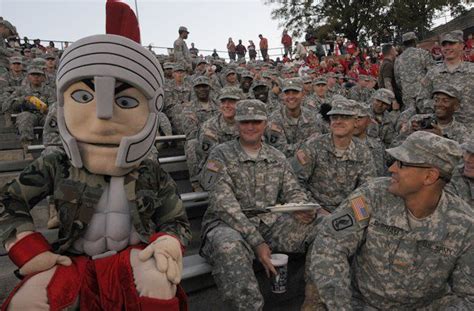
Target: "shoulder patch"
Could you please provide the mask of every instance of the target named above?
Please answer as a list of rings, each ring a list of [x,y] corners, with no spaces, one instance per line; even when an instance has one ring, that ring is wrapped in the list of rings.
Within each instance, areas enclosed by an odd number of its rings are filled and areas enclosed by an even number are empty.
[[[300,163],[302,165],[306,165],[308,162],[308,158],[304,150],[298,150],[296,154],[297,159]]]
[[[334,219],[333,219],[331,223],[334,230],[337,231],[341,231],[351,227],[355,224],[354,223],[353,219],[350,214],[345,214],[341,216]]]
[[[281,129],[277,124],[273,123],[271,125],[271,130],[276,132],[281,133],[282,131]]]
[[[207,170],[214,172],[220,172],[220,169],[221,171],[223,165],[219,162],[215,160],[209,160],[207,164]]]
[[[209,130],[205,130],[204,133],[204,135],[213,140],[217,140],[217,135],[213,132]]]
[[[363,196],[358,196],[350,201],[351,203],[351,207],[354,213],[355,217],[358,222],[369,218],[369,215],[367,205]]]

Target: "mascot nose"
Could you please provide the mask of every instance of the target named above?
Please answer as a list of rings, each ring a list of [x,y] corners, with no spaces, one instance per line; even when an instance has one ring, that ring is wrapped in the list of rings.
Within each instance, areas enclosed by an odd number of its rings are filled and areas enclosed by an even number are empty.
[[[96,115],[98,119],[102,119],[107,120],[113,118],[113,110],[115,99],[115,78],[111,77],[97,77],[97,75],[94,79],[96,94]]]

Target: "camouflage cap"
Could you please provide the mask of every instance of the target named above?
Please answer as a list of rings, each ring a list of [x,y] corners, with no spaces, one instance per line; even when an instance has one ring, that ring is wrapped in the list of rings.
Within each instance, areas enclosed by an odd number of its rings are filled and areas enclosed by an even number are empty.
[[[388,105],[391,105],[393,100],[394,100],[394,93],[389,90],[384,88],[380,88],[373,94],[372,98],[380,101]]]
[[[450,97],[460,100],[461,98],[460,92],[454,87],[448,84],[442,84],[435,88],[432,93],[433,97],[436,93],[442,93],[447,95]]]
[[[180,26],[178,30],[179,33],[184,32],[190,33],[189,32],[188,30],[187,27],[183,26]]]
[[[363,102],[355,102],[357,106],[358,110],[357,111],[357,117],[369,117],[372,115],[371,111],[372,111],[371,107]]]
[[[9,21],[2,19],[4,20],[0,20],[0,25],[2,25],[9,29],[13,34],[16,34],[16,27],[14,27]]]
[[[35,47],[34,47],[30,49],[31,53],[35,54],[39,54],[40,53],[40,49],[39,49]]]
[[[210,86],[211,85],[210,80],[207,76],[197,76],[193,81],[193,87],[197,86],[198,85],[206,85]]]
[[[302,78],[303,85],[304,84],[312,83],[313,81],[312,77],[308,75],[304,75]]]
[[[335,78],[337,77],[336,73],[332,72],[328,72],[325,76],[326,79],[331,78]]]
[[[361,74],[360,76],[359,74],[359,80],[370,81],[371,79],[369,75],[365,75]]]
[[[186,70],[183,64],[179,63],[175,64],[174,64],[173,68],[173,72],[180,71],[186,71]]]
[[[207,64],[207,63],[206,59],[202,58],[198,58],[196,61],[196,65],[199,65],[203,63]]]
[[[46,53],[42,55],[42,58],[46,60],[49,59],[56,59],[56,55],[55,55],[51,53]]]
[[[241,100],[238,104],[236,109],[235,120],[238,121],[267,120],[267,113],[265,105],[262,101],[255,99],[249,99],[245,100]]]
[[[416,40],[417,38],[416,34],[413,32],[407,32],[402,35],[402,42],[405,42],[411,40]]]
[[[226,77],[230,74],[236,74],[236,71],[232,68],[227,68],[225,71],[225,75]]]
[[[9,63],[12,64],[19,64],[17,63],[23,64],[23,60],[21,56],[13,56],[9,58]]]
[[[175,66],[172,62],[165,62],[163,65],[163,69],[174,69],[174,65]]]
[[[392,157],[399,161],[411,164],[429,165],[438,168],[443,176],[450,177],[453,170],[461,158],[462,154],[459,144],[455,141],[446,138],[426,131],[416,131],[407,137],[407,138],[400,146],[386,150]]]
[[[224,87],[220,90],[221,94],[218,99],[221,101],[221,100],[226,99],[233,99],[238,100],[242,99],[243,95],[243,93],[241,89],[236,87],[231,87],[228,86]]]
[[[459,42],[462,43],[464,42],[463,35],[463,31],[461,30],[456,30],[443,34],[440,41],[441,43],[446,42],[451,42],[455,43]]]
[[[270,78],[272,78],[272,74],[268,71],[266,71],[261,74],[262,78],[272,79]]]
[[[315,85],[319,85],[323,84],[325,85],[327,84],[327,80],[323,77],[318,77],[318,79],[317,79],[312,83]]]
[[[242,58],[238,60],[237,63],[240,64],[246,64],[246,62],[245,58]]]
[[[339,97],[332,101],[332,109],[326,114],[329,115],[340,115],[357,116],[358,114],[359,107],[358,105],[355,101],[344,98],[339,98]]]
[[[294,90],[300,92],[302,91],[303,87],[303,82],[301,78],[290,78],[283,80],[283,84],[282,91],[285,92],[289,90]]]
[[[40,67],[36,66],[31,66],[29,67],[28,68],[27,73],[30,74],[40,74],[45,75],[44,69]]]
[[[262,87],[261,86],[265,87],[270,88],[269,83],[263,80],[254,80],[251,87],[252,90],[258,87]]]
[[[249,71],[248,70],[244,70],[241,74],[242,79],[243,78],[247,78],[245,77],[249,78],[254,79],[254,75]]]
[[[474,153],[474,138],[470,137],[466,142],[461,145],[462,149],[470,153]]]

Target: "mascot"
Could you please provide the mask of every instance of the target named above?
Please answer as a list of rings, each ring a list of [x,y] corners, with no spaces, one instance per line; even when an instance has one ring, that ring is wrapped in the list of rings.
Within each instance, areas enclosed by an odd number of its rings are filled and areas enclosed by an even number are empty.
[[[5,301],[2,310],[61,310],[65,309],[96,310],[187,310],[186,296],[179,285],[182,271],[182,251],[191,238],[190,226],[173,180],[148,156],[154,143],[157,129],[157,116],[162,105],[163,91],[163,72],[155,57],[139,44],[139,32],[135,16],[128,6],[116,1],[108,1],[107,6],[107,34],[87,37],[72,44],[63,54],[57,73],[58,110],[57,115],[58,126],[65,153],[56,152],[39,158],[33,162],[15,179],[7,184],[0,192],[0,238],[4,244],[10,258],[19,268],[16,273],[22,280]],[[52,195],[57,203],[59,226],[58,240],[51,244],[35,230],[29,210],[48,195]]]

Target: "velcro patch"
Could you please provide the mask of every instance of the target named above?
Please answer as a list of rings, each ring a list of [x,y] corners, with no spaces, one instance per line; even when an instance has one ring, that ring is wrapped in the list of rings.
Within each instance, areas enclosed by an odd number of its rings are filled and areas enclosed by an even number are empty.
[[[370,217],[369,216],[367,205],[363,196],[358,196],[350,201],[351,203],[351,207],[354,213],[355,217],[357,221],[361,221],[366,219]]]
[[[346,214],[332,220],[332,226],[335,231],[340,231],[344,230],[353,226],[354,224],[352,217],[348,214]]]
[[[216,141],[217,139],[217,135],[213,132],[209,130],[206,130],[204,133],[204,135],[212,140]]]
[[[281,129],[277,124],[273,123],[271,125],[271,130],[276,132],[281,133],[282,131]]]
[[[207,169],[214,172],[218,172],[222,169],[223,165],[219,162],[215,160],[209,160],[207,164]]]
[[[308,158],[304,150],[298,150],[296,154],[296,156],[301,165],[306,165],[308,162]]]

